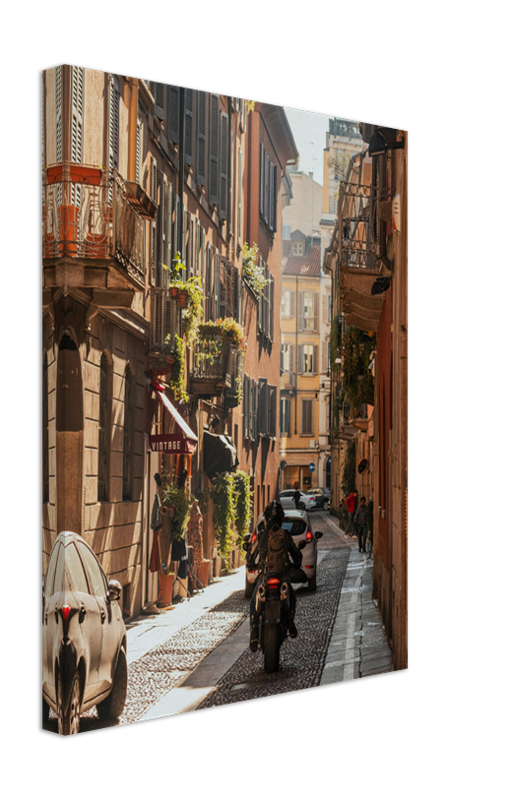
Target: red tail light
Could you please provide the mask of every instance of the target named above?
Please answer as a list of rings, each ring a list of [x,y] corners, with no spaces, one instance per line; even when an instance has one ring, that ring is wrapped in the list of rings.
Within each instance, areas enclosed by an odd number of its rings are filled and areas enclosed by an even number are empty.
[[[310,500],[313,501],[316,499],[312,496],[311,498],[310,496]]]
[[[305,568],[310,569],[314,568],[313,567],[313,565],[306,565]]]
[[[279,585],[280,584],[280,580],[277,578],[272,578],[267,581],[269,587],[273,588]]]
[[[255,531],[252,535],[251,539],[251,543],[254,543],[257,537],[257,532]]]
[[[307,541],[311,541],[312,539],[312,534],[310,529],[308,529],[306,535],[306,539]]]
[[[67,605],[63,605],[61,609],[64,623],[67,622],[67,619],[71,610],[70,606],[66,604]]]

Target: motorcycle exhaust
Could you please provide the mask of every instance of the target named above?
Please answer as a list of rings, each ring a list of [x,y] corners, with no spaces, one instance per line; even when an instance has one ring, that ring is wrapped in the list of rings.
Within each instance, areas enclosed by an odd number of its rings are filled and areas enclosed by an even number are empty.
[[[281,586],[281,592],[280,597],[281,601],[285,601],[288,597],[289,589],[288,585],[285,581]]]
[[[265,590],[263,586],[264,585],[260,585],[258,589],[257,595],[256,598],[256,610],[258,613],[261,611],[262,603],[266,602]]]

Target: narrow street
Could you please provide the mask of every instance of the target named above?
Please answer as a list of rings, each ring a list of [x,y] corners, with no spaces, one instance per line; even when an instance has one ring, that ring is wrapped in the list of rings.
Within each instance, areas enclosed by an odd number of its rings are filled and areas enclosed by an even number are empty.
[[[271,676],[264,672],[262,652],[251,653],[248,647],[249,633],[249,600],[244,597],[244,567],[216,581],[203,592],[156,616],[140,617],[128,627],[129,686],[126,705],[119,724],[289,692],[392,670],[392,660],[378,612],[371,599],[371,561],[358,552],[356,539],[344,539],[335,518],[325,512],[317,511],[310,514],[314,530],[323,530],[324,537],[319,541],[318,582],[316,593],[309,593],[304,585],[296,586],[298,638],[294,640],[287,638],[281,649],[281,669]],[[100,722],[93,709],[81,718],[81,732],[106,727],[111,723]],[[56,731],[56,719],[51,716],[47,728]]]

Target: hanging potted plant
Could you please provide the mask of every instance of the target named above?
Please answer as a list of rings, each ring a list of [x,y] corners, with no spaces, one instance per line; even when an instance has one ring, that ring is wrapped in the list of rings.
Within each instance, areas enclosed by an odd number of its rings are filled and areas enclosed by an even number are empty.
[[[169,289],[170,296],[175,299],[178,298],[180,287],[183,286],[183,282],[180,277],[180,274],[185,268],[181,261],[181,256],[179,252],[176,253],[172,263],[171,272],[166,265],[162,265],[166,270],[170,272]]]

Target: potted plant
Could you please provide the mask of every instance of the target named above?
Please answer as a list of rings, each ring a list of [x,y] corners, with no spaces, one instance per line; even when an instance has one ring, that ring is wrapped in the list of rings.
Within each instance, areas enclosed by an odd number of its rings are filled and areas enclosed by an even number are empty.
[[[165,265],[162,266],[170,273],[169,280],[169,292],[171,297],[176,299],[178,297],[180,288],[184,284],[180,277],[180,274],[185,268],[181,261],[181,254],[177,251],[172,263],[172,268],[170,272],[169,268]]]
[[[172,572],[164,573],[166,572],[159,572],[159,578],[160,596],[166,605],[172,605],[173,593],[174,573]]]

